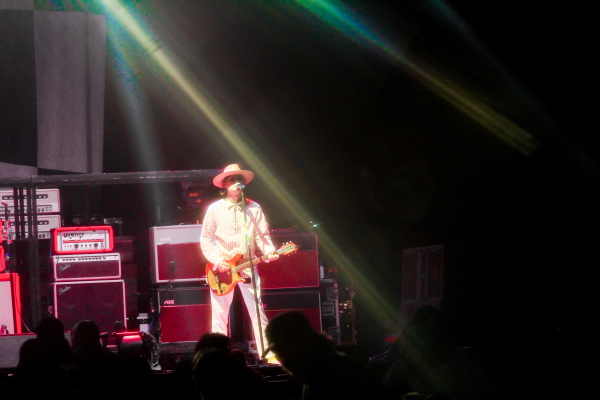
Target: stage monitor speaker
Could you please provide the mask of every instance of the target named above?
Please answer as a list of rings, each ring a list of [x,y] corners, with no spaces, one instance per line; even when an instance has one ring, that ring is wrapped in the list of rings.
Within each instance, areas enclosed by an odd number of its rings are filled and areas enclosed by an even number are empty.
[[[92,320],[97,324],[101,332],[114,333],[115,323],[119,321],[126,325],[125,288],[123,280],[108,280],[100,281],[57,282],[51,285],[52,297],[52,312],[54,316],[62,321],[66,330],[71,330],[75,324],[81,320]]]
[[[266,315],[269,320],[280,313],[294,310],[302,312],[308,319],[313,329],[318,332],[322,332],[321,309],[321,304],[320,293],[317,291],[301,291],[295,292],[271,291],[262,291],[261,299],[264,306]]]
[[[152,276],[154,283],[184,282],[195,282],[205,279],[205,269],[208,262],[203,255],[200,246],[200,236],[202,225],[198,224],[194,225],[182,225],[158,227],[152,227],[150,230],[150,237],[152,272]]]
[[[0,335],[6,335],[18,333],[21,333],[21,316],[20,285],[18,273],[2,273],[0,276]]]
[[[203,334],[211,331],[211,309],[210,292],[208,287],[195,287],[191,288],[159,289],[157,292],[160,316],[160,343],[197,342]]]
[[[36,338],[36,334],[19,334],[17,335],[0,335],[0,369],[7,368],[17,368],[19,361],[19,352],[20,348],[25,341]]]

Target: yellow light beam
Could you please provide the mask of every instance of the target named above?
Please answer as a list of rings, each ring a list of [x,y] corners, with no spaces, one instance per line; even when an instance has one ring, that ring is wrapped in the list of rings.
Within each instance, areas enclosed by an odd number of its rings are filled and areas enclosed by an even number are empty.
[[[218,130],[226,141],[253,170],[264,179],[269,188],[288,211],[300,221],[308,221],[312,219],[304,207],[269,169],[262,160],[268,158],[258,149],[251,149],[243,138],[229,121],[232,120],[202,84],[176,66],[164,48],[156,49],[151,38],[120,3],[115,0],[103,0],[104,4],[139,43],[143,46],[148,47],[153,46],[153,51],[149,52],[150,56],[173,81],[182,92],[197,108]],[[388,322],[397,318],[397,310],[391,308],[382,293],[370,284],[368,279],[355,264],[335,242],[327,232],[322,230],[319,237],[320,245],[324,251],[332,260],[336,260],[340,269],[344,270],[354,283],[356,292],[364,298],[367,304],[376,316],[383,322]]]

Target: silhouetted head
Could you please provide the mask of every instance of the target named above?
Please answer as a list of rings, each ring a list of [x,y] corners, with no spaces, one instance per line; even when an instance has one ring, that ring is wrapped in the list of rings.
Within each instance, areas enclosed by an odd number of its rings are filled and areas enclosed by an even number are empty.
[[[302,380],[309,381],[316,379],[334,353],[334,346],[327,337],[313,330],[306,316],[298,311],[290,311],[279,314],[272,319],[267,326],[266,331],[268,346],[264,353],[263,358],[271,350],[285,368]]]
[[[228,352],[222,349],[212,348],[205,348],[195,354],[192,363],[192,369],[193,373],[192,378],[199,392],[204,400],[218,399],[222,399],[225,393],[226,398],[235,398],[234,393],[241,389],[235,385],[232,385],[231,367],[231,363]]]
[[[76,323],[71,332],[71,345],[73,350],[77,349],[80,346],[85,344],[88,345],[100,345],[100,332],[99,328],[95,322],[90,320],[83,320]]]
[[[39,364],[41,360],[45,359],[45,353],[41,344],[39,340],[32,338],[25,341],[21,346],[19,350],[19,359],[18,368],[25,368]]]
[[[220,349],[229,353],[232,347],[232,343],[231,338],[223,334],[214,332],[210,332],[202,335],[195,347],[195,353],[205,349],[212,348]]]
[[[269,351],[277,352],[279,350],[290,346],[297,342],[299,338],[317,334],[312,328],[306,316],[302,313],[298,311],[287,311],[279,314],[272,318],[266,328],[265,332],[268,343],[268,347],[264,352],[263,357]]]
[[[56,318],[52,317],[46,317],[39,322],[36,329],[37,334],[37,338],[42,342],[56,342],[61,341],[64,337],[64,326],[62,322]]]
[[[229,353],[230,361],[232,365],[232,367],[237,368],[241,368],[246,367],[246,353],[244,353],[244,351],[238,349],[234,349]]]

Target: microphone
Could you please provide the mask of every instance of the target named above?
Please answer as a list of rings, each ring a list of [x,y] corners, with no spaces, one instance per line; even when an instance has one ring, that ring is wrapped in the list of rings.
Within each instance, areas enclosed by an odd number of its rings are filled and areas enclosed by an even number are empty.
[[[177,263],[174,261],[170,261],[170,281],[174,280],[173,279],[174,274]]]
[[[245,185],[242,184],[238,182],[237,181],[234,185],[239,189],[243,190],[245,189]]]

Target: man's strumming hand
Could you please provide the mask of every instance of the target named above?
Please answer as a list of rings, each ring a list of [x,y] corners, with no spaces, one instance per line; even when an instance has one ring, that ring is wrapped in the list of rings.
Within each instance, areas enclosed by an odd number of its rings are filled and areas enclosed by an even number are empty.
[[[218,270],[219,273],[222,273],[229,272],[230,268],[229,264],[228,264],[224,261],[222,261],[218,266],[217,270]]]

